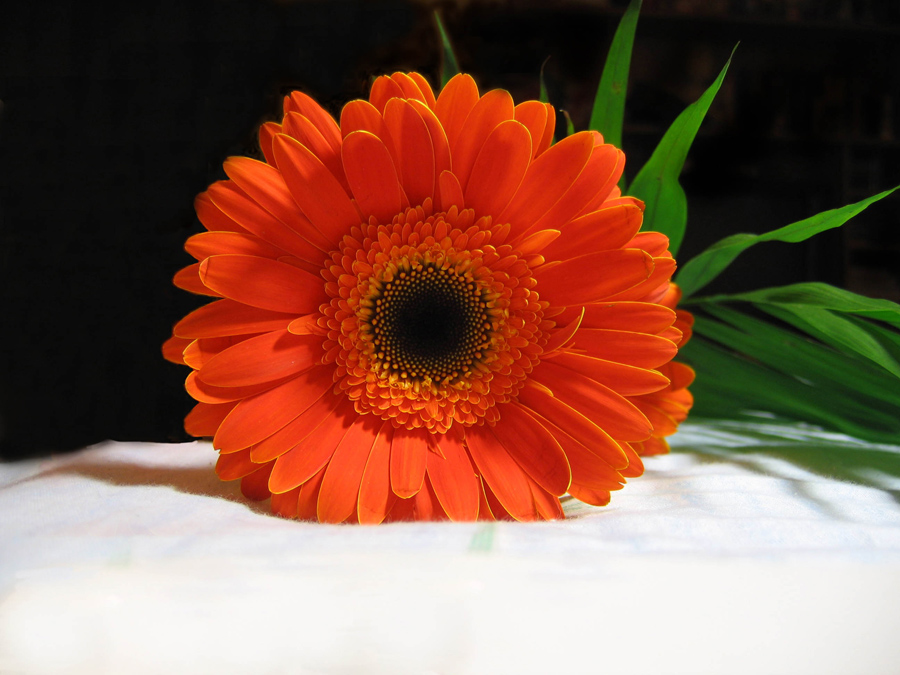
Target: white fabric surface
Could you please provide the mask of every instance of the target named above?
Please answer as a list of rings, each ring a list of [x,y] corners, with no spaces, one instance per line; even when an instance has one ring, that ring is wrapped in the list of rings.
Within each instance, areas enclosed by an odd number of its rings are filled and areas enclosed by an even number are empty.
[[[213,473],[215,454],[207,443],[176,445],[107,442],[68,456],[0,465],[0,673],[554,673],[559,671],[630,673],[896,673],[900,667],[900,480],[883,466],[897,466],[900,450],[795,427],[781,427],[762,433],[735,423],[685,424],[668,456],[647,459],[645,476],[631,481],[605,509],[567,503],[570,520],[549,523],[397,524],[378,527],[327,526],[283,520],[242,499],[235,484],[221,484]],[[784,457],[836,458],[849,449],[869,452],[876,467],[849,474],[834,463],[830,471],[855,482],[834,480],[789,462]]]

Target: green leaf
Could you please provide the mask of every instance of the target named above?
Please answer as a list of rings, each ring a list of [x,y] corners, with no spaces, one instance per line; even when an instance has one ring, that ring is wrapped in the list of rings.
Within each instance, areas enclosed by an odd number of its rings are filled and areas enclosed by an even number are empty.
[[[870,298],[820,282],[805,282],[779,287],[768,288],[739,294],[712,296],[703,300],[714,302],[736,300],[775,305],[804,305],[880,320],[900,326],[900,305],[887,300]]]
[[[642,0],[632,0],[620,21],[609,50],[595,98],[589,125],[590,129],[598,131],[602,134],[606,142],[621,148],[625,100],[634,38]]]
[[[544,61],[541,66],[539,74],[539,101],[543,103],[549,103],[549,94],[545,83],[544,72],[545,67],[550,58],[549,55]]]
[[[567,130],[566,135],[569,136],[574,133],[574,125],[568,111],[564,110],[560,110],[565,118],[566,122],[566,128]]]
[[[434,16],[441,39],[442,44],[441,73],[441,79],[442,87],[446,85],[451,78],[460,72],[460,70],[452,44],[437,10],[434,10]]]
[[[895,191],[896,187],[856,203],[827,211],[761,235],[747,234],[736,234],[721,240],[693,258],[684,265],[675,279],[686,298],[716,278],[741,252],[754,245],[763,241],[800,242],[820,232],[840,226],[872,204]]]
[[[895,377],[879,367],[779,327],[717,304],[708,304],[702,308],[719,321],[699,313],[694,327],[696,336],[678,354],[697,370],[697,378],[691,389],[696,401],[693,415],[741,419],[758,418],[761,413],[811,423],[875,442],[900,443],[900,391]],[[861,319],[850,319],[854,322],[868,323]]]
[[[670,241],[669,248],[673,255],[677,253],[684,235],[687,221],[687,200],[683,189],[678,180],[690,147],[709,108],[721,85],[733,57],[734,50],[716,80],[699,99],[682,112],[667,131],[649,159],[626,191],[645,202],[645,208],[642,229],[658,231],[668,236]]]
[[[883,346],[864,328],[826,309],[804,305],[757,305],[760,309],[812,335],[824,343],[845,351],[856,354],[877,364],[900,379],[900,367]]]

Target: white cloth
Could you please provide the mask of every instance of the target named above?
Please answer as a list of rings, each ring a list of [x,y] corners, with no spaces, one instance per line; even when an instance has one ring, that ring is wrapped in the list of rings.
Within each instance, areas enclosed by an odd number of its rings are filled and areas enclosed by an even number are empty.
[[[900,666],[900,516],[898,471],[900,447],[872,445],[795,426],[754,429],[748,425],[720,422],[683,425],[671,455],[646,459],[646,475],[632,481],[604,509],[568,502],[569,520],[549,523],[393,524],[379,527],[329,526],[289,521],[268,515],[268,505],[245,502],[235,484],[221,484],[213,473],[215,454],[207,442],[175,445],[108,442],[65,456],[0,465],[0,673],[417,673],[464,674],[588,672],[642,673],[895,673]],[[878,459],[852,475],[831,460],[861,449]],[[834,480],[786,459],[811,458],[854,482]]]

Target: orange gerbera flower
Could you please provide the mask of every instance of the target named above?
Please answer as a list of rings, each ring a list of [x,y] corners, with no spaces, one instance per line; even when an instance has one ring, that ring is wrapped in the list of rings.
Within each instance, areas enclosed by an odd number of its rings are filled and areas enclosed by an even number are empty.
[[[553,145],[554,108],[534,100],[515,105],[508,91],[494,90],[481,95],[470,75],[458,75],[436,96],[422,75],[397,73],[376,79],[368,101],[351,101],[342,111],[339,124],[306,94],[295,92],[285,99],[283,122],[263,124],[259,138],[266,162],[236,156],[224,163],[229,180],[215,183],[195,200],[198,216],[208,231],[189,238],[185,249],[199,261],[175,275],[176,286],[218,299],[181,319],[163,350],[168,359],[191,366],[186,389],[199,402],[184,421],[188,434],[213,437],[221,479],[239,479],[246,497],[271,500],[274,513],[329,522],[377,523],[387,520],[562,519],[559,497],[566,493],[598,506],[643,468],[639,454],[659,453],[690,407],[690,368],[671,361],[689,333],[689,315],[674,311],[678,290],[669,282],[675,266],[664,235],[640,231],[643,204],[617,190],[625,155],[595,132],[579,132]]]

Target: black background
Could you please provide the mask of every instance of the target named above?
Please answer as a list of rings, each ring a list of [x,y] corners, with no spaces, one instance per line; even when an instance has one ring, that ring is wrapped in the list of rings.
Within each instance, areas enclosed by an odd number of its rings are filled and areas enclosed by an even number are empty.
[[[275,2],[263,0],[99,2],[7,2],[0,14],[0,301],[2,316],[0,379],[0,457],[15,458],[69,450],[102,440],[185,441],[181,421],[192,404],[182,385],[187,370],[161,360],[160,347],[176,320],[205,301],[173,288],[171,275],[191,261],[181,246],[199,227],[192,208],[193,197],[223,175],[220,164],[229,155],[258,153],[254,134],[260,122],[278,117],[284,93],[300,87],[337,115],[343,102],[366,95],[371,76],[397,69],[418,69],[436,84],[439,58],[431,4],[403,2]],[[785,16],[783,3],[765,3],[767,12],[744,19],[740,11],[712,17],[650,5],[639,26],[624,142],[632,177],[670,121],[712,81],[737,40],[743,40],[733,69],[684,170],[692,218],[684,251],[688,256],[730,232],[767,230],[863,196],[900,182],[896,145],[889,128],[897,110],[884,102],[899,92],[896,73],[898,35],[892,3],[850,3],[850,13],[800,18]],[[474,74],[483,90],[502,85],[518,100],[538,97],[537,72],[548,55],[546,75],[553,102],[570,110],[578,129],[586,125],[596,82],[623,2],[472,2],[441,5],[464,69]],[[863,253],[847,254],[846,234],[830,233],[803,247],[773,247],[742,259],[714,291],[757,286],[815,278],[890,297],[892,287],[881,285],[897,236],[895,203],[873,207],[854,235]],[[854,174],[856,156],[864,167],[877,166],[876,176]]]

